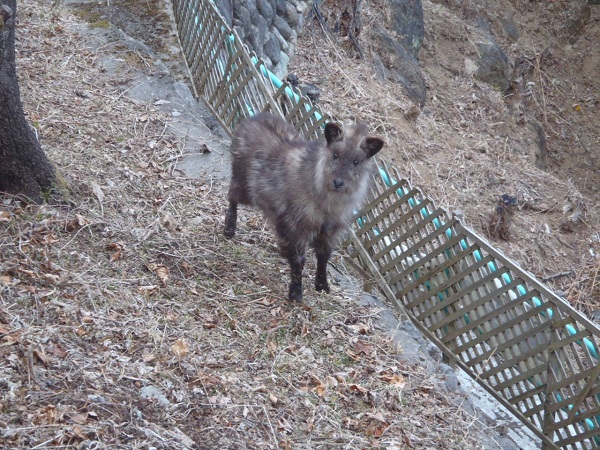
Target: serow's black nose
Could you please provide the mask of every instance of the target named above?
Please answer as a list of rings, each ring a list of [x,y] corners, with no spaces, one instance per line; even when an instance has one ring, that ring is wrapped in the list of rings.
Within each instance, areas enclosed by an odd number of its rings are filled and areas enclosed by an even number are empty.
[[[337,178],[338,179],[334,179],[333,182],[334,188],[337,190],[341,189],[344,185],[344,183],[343,179]]]

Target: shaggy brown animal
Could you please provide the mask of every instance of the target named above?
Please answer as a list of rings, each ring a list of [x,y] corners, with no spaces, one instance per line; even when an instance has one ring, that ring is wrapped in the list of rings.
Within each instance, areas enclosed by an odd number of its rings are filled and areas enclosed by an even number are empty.
[[[326,124],[325,131],[326,142],[307,142],[289,123],[271,114],[263,113],[244,120],[236,130],[230,149],[232,156],[232,177],[229,193],[229,208],[226,215],[224,235],[231,238],[235,234],[238,204],[251,205],[259,208],[274,227],[282,255],[288,260],[291,270],[291,281],[289,287],[289,300],[300,302],[302,298],[302,273],[305,262],[305,253],[308,246],[314,247],[317,259],[317,267],[315,283],[316,290],[329,292],[326,267],[332,252],[364,196],[373,165],[372,157],[385,145],[380,138],[368,136],[366,125],[358,124],[342,128],[332,123]]]

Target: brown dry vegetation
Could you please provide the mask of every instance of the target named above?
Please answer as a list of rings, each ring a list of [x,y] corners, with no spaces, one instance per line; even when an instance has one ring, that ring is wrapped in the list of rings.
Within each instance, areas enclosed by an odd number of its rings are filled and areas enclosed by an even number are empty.
[[[367,58],[361,60],[344,40],[333,41],[316,21],[312,29],[309,23],[298,47],[299,56],[292,61],[293,68],[305,80],[320,85],[323,108],[341,120],[364,120],[385,135],[388,142],[384,154],[408,179],[449,211],[462,211],[466,225],[488,237],[496,206],[503,193],[517,199],[507,241],[491,235],[493,244],[540,279],[550,278],[551,287],[562,292],[567,301],[586,314],[600,309],[600,258],[600,222],[598,215],[600,171],[598,131],[600,127],[600,79],[597,73],[600,62],[600,7],[591,7],[591,16],[576,21],[580,1],[464,0],[460,2],[424,0],[425,38],[418,59],[428,86],[428,96],[423,110],[415,106],[397,85],[375,80],[369,53],[378,50],[369,38],[370,30],[388,25],[388,9],[384,1],[363,2],[360,43]],[[489,24],[490,32],[516,64],[512,89],[506,94],[474,78],[465,68],[465,58],[475,53],[474,47],[467,37],[467,30],[475,28],[478,20]],[[501,25],[506,18],[514,20],[519,31],[518,39],[507,36]],[[545,153],[540,155],[538,128],[545,132]]]
[[[220,237],[225,204],[222,184],[185,179],[167,163],[178,158],[182,143],[164,131],[169,118],[152,104],[141,104],[126,97],[128,87],[153,70],[152,56],[114,42],[95,49],[77,30],[89,26],[66,9],[52,8],[46,0],[21,1],[18,30],[18,66],[25,109],[46,151],[72,185],[72,196],[65,202],[50,198],[44,206],[28,205],[14,198],[3,198],[0,207],[0,447],[5,448],[390,448],[480,448],[485,427],[460,407],[462,401],[439,387],[444,379],[420,366],[405,362],[402,349],[375,326],[379,309],[356,305],[361,293],[336,288],[331,295],[317,295],[309,287],[304,307],[283,302],[288,272],[258,214],[244,212],[239,236],[231,242]],[[103,65],[109,55],[127,63],[110,75]],[[335,262],[345,278],[343,263],[337,258]]]

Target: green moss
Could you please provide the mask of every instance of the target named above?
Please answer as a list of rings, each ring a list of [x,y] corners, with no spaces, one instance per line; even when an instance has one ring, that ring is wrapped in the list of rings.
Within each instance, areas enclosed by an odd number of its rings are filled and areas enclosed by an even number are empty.
[[[99,20],[97,21],[89,24],[91,28],[96,28],[109,29],[111,26],[109,22],[105,20]]]

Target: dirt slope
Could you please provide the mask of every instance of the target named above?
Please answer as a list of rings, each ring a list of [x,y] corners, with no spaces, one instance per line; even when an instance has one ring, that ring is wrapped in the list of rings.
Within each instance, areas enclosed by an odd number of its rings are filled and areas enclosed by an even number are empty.
[[[340,42],[336,43],[324,35],[320,26],[308,27],[291,70],[321,87],[323,107],[339,118],[366,121],[386,135],[388,142],[386,155],[405,176],[450,211],[460,210],[467,224],[492,240],[493,244],[541,279],[561,275],[550,279],[550,284],[574,305],[590,315],[600,307],[597,275],[600,269],[600,230],[598,214],[600,171],[598,132],[600,125],[600,79],[597,75],[600,59],[600,8],[580,9],[581,2],[557,1],[425,1],[425,37],[418,61],[428,84],[428,99],[421,110],[408,100],[399,86],[375,80],[369,53],[377,50],[369,37],[370,31],[386,25],[389,14],[383,1],[363,2],[361,44],[367,58],[360,60]],[[510,91],[503,93],[471,76],[466,59],[476,50],[466,31],[475,27],[486,29],[504,49],[515,65]],[[495,209],[503,193],[517,199],[507,239],[494,232]]]
[[[18,33],[18,67],[25,109],[47,152],[73,186],[72,198],[38,207],[7,197],[0,202],[0,448],[162,448],[166,449],[313,448],[503,448],[493,427],[514,424],[483,424],[472,414],[464,393],[447,389],[456,379],[420,361],[406,360],[403,347],[377,326],[382,308],[364,299],[364,293],[337,287],[350,277],[336,256],[337,280],[332,295],[317,295],[307,288],[306,304],[298,307],[282,301],[286,291],[287,271],[261,218],[249,210],[240,215],[240,233],[235,241],[221,239],[224,183],[210,178],[194,182],[173,169],[173,162],[182,157],[186,139],[170,132],[169,123],[181,104],[166,109],[164,97],[135,100],[127,94],[146,82],[170,79],[154,51],[126,37],[101,15],[86,22],[67,8],[53,8],[46,2],[35,0],[21,3]],[[412,345],[429,352],[427,344],[413,339]],[[145,2],[137,8],[156,8],[155,3]],[[210,150],[217,136],[205,143]]]

